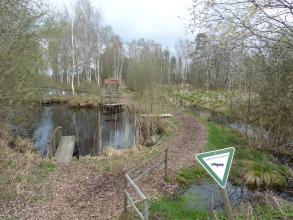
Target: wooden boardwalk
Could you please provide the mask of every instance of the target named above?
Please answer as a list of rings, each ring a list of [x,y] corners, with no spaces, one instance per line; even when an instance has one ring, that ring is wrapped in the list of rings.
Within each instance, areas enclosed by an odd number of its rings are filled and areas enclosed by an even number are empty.
[[[173,115],[168,113],[164,113],[166,114],[141,114],[141,117],[145,117],[160,118],[168,118],[173,117]]]
[[[75,136],[62,136],[57,148],[55,155],[55,158],[56,156],[58,162],[67,163],[69,163],[72,159],[75,143],[76,139]]]

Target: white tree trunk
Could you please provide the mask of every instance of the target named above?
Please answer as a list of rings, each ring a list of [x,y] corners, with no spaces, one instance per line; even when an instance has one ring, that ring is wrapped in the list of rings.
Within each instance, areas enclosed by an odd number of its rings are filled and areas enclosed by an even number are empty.
[[[100,85],[100,55],[98,55],[97,66],[97,83],[99,87]]]
[[[72,30],[71,35],[72,51],[72,73],[71,82],[72,94],[75,95],[74,82],[74,71],[75,73],[74,68],[74,62],[75,64],[74,60],[75,62],[74,55],[74,37],[73,32],[74,34],[73,29],[73,16],[72,18]]]

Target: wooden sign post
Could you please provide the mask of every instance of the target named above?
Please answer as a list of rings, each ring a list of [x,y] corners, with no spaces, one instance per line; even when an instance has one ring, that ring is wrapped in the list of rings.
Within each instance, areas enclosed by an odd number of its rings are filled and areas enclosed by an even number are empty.
[[[196,158],[198,161],[213,178],[219,185],[224,204],[225,209],[229,220],[234,220],[234,219],[231,206],[229,200],[228,194],[226,188],[226,186],[231,166],[235,150],[235,148],[231,147],[229,148],[228,148],[202,153],[196,155]]]

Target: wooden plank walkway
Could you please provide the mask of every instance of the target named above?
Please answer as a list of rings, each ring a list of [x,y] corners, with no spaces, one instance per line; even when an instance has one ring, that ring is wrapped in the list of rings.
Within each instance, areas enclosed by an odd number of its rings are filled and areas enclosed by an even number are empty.
[[[164,114],[141,114],[141,117],[153,117],[166,118],[173,117],[173,115],[171,114],[166,114],[168,113]]]
[[[102,105],[102,106],[109,107],[122,106],[127,104],[125,103],[105,103],[103,104]]]
[[[67,163],[69,163],[72,159],[75,143],[75,136],[62,136],[58,146],[57,149],[55,156],[56,157],[58,162]]]

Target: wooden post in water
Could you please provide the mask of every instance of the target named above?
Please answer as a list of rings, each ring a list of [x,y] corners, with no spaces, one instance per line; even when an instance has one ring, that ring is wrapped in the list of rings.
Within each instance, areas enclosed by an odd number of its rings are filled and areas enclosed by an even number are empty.
[[[227,190],[226,188],[220,188],[221,194],[223,199],[224,205],[225,210],[228,218],[230,220],[234,220],[234,215],[233,217],[232,209],[229,199],[228,195]]]
[[[101,111],[98,111],[98,141],[97,139],[98,143],[98,150],[97,154],[100,155],[102,152],[102,118],[101,118],[102,116]]]
[[[134,131],[133,138],[134,136],[133,142],[133,146],[131,147],[135,147],[136,145],[136,133],[137,135],[136,129],[137,131],[136,125],[137,127],[136,122],[136,114],[134,111],[134,117],[133,115],[134,119]]]
[[[167,181],[167,177],[168,173],[167,174],[168,164],[168,148],[166,148],[165,153],[165,181]]]

